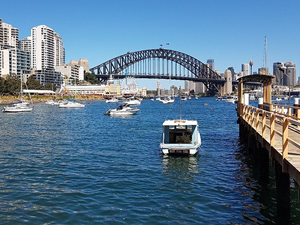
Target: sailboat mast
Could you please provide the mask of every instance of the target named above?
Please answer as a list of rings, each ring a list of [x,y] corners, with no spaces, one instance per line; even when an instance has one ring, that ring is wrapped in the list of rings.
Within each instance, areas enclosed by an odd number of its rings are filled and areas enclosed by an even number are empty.
[[[181,85],[179,88],[179,97],[180,111],[180,122],[181,120]]]
[[[22,84],[23,76],[23,72],[22,69],[20,75],[22,76],[20,77],[21,83],[21,87],[20,92],[21,102],[23,99],[23,95]]]

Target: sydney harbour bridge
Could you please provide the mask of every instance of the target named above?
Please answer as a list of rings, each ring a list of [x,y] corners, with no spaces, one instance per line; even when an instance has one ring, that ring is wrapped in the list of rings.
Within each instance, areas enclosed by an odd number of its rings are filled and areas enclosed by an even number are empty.
[[[140,79],[165,79],[201,82],[206,86],[208,95],[214,95],[220,92],[221,88],[226,81],[221,76],[211,69],[205,64],[193,57],[184,53],[168,49],[161,48],[157,49],[153,49],[131,52],[118,56],[90,69],[91,72],[94,73],[101,83],[105,82],[109,79],[122,79],[126,77],[134,77]]]

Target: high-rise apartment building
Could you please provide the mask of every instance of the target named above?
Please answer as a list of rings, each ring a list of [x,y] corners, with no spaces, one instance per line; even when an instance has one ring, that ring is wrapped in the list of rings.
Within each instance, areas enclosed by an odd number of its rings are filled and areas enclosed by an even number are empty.
[[[249,75],[249,64],[247,63],[243,63],[242,66],[242,72],[243,76]]]
[[[1,64],[0,71],[0,76],[3,76],[13,74],[20,76],[25,73],[28,74],[30,73],[30,52],[21,50],[20,49],[11,47],[12,48],[8,48],[0,50],[0,66]]]
[[[54,33],[55,49],[55,53],[54,58],[55,66],[63,66],[61,65],[65,64],[65,51],[63,45],[62,39],[60,35],[56,33]]]
[[[31,30],[32,43],[31,50],[31,67],[36,70],[42,70],[48,68],[53,68],[54,70],[55,62],[54,64],[55,56],[55,49],[54,34],[54,30],[44,25],[39,25],[41,26],[33,27]]]
[[[2,20],[0,17],[0,50],[3,49],[4,46],[17,47],[19,36],[19,32],[17,28],[13,28],[12,25],[2,22]]]
[[[289,85],[294,86],[296,85],[296,66],[294,63],[290,62],[275,62],[277,63],[273,63],[273,74],[275,75],[276,79],[276,84],[281,85],[285,85],[285,86]]]
[[[65,51],[63,47],[62,39],[59,34],[55,33],[53,29],[45,25],[40,25],[31,29],[31,66],[35,71],[35,77],[44,85],[47,83],[51,83],[59,85],[62,79],[58,77],[60,73],[55,71],[55,67],[64,65],[65,61]]]
[[[19,41],[19,45],[18,43],[19,49],[20,49],[24,51],[31,52],[32,39],[30,35],[29,37],[27,37]]]
[[[24,51],[18,48],[18,44],[19,34],[18,28],[11,27],[12,25],[2,22],[2,19],[0,19],[0,76],[10,75],[11,74],[15,74],[19,76],[24,73],[29,73],[30,69],[30,52]]]
[[[210,69],[214,71],[215,70],[214,59],[209,59],[208,58],[207,63]]]

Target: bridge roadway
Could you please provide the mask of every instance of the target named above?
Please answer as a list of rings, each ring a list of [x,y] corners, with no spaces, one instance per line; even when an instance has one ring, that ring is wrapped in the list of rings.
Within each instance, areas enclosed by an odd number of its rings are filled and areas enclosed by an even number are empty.
[[[269,105],[270,109],[269,111],[247,105],[240,104],[240,124],[242,124],[261,146],[263,148],[267,149],[271,158],[276,160],[281,165],[283,173],[288,173],[300,186],[300,111],[300,107],[294,107],[274,105]]]

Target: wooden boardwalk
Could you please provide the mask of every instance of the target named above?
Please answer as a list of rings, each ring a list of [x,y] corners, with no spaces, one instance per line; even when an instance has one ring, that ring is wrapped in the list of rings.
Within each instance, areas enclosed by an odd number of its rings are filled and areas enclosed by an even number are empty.
[[[300,112],[300,107],[293,107],[273,105],[268,105],[269,111],[247,105],[239,104],[238,107],[238,114],[241,124],[254,136],[256,141],[264,148],[268,150],[270,158],[275,159],[282,167],[282,172],[287,173],[300,185],[300,118],[299,120]]]

